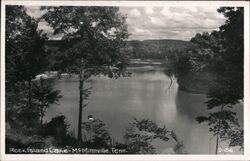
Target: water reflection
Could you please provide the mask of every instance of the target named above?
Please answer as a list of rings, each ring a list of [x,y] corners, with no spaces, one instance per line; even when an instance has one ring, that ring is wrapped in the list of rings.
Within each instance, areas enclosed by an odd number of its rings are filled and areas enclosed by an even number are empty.
[[[83,109],[83,121],[87,121],[87,116],[91,114],[103,121],[110,132],[115,139],[120,142],[124,142],[123,137],[126,128],[129,124],[135,118],[141,119],[148,118],[155,122],[160,126],[164,125],[170,130],[174,130],[178,136],[180,140],[182,140],[188,153],[197,154],[207,154],[214,151],[211,145],[215,145],[209,139],[208,127],[204,124],[199,124],[195,121],[195,117],[207,114],[205,103],[206,99],[205,95],[188,93],[178,90],[178,85],[175,78],[170,89],[169,86],[171,81],[161,68],[147,66],[142,68],[129,68],[132,72],[132,77],[114,79],[110,79],[102,76],[98,77],[93,77],[91,82],[87,83],[93,87],[91,96],[89,100],[89,105]],[[72,131],[77,132],[78,107],[79,98],[77,78],[64,78],[60,80],[55,79],[55,88],[61,90],[63,97],[60,101],[60,105],[54,105],[47,111],[46,120],[49,120],[57,115],[62,114],[66,116],[71,126]],[[166,153],[171,151],[171,143],[166,143],[159,141],[155,141],[154,144],[158,153]]]

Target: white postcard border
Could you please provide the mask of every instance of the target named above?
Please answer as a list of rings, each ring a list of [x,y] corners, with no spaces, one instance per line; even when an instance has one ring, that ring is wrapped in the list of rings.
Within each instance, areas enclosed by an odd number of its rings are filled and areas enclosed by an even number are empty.
[[[250,152],[249,145],[249,128],[250,130],[249,117],[250,112],[249,108],[250,88],[249,84],[250,78],[250,70],[249,43],[249,2],[245,1],[11,1],[3,0],[1,3],[1,149],[1,160],[69,160],[144,160],[202,160],[250,160],[249,153]],[[88,155],[74,154],[70,155],[64,154],[11,154],[5,154],[5,83],[4,85],[5,79],[5,5],[18,5],[41,6],[39,5],[48,6],[56,5],[65,6],[69,5],[74,6],[141,6],[185,6],[207,6],[217,6],[215,7],[224,6],[236,6],[245,8],[244,13],[244,81],[244,155],[176,155],[163,155],[159,154],[153,155]]]

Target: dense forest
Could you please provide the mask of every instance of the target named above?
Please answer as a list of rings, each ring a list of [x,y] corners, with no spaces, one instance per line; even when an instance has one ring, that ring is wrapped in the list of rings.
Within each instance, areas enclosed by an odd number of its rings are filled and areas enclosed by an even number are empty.
[[[171,55],[172,55],[185,52],[188,49],[192,46],[192,43],[186,41],[176,40],[146,40],[142,41],[135,40],[131,41],[128,41],[126,47],[128,51],[130,51],[131,58],[140,59],[165,59]]]
[[[213,31],[209,33],[197,33],[189,42],[177,40],[161,40],[127,41],[129,34],[127,30],[126,18],[118,12],[120,8],[114,7],[40,7],[47,12],[40,19],[35,19],[29,16],[24,6],[6,6],[6,13],[6,108],[6,153],[14,153],[11,148],[33,148],[68,147],[68,149],[77,147],[84,148],[112,148],[125,149],[125,153],[142,154],[155,153],[155,149],[151,144],[154,139],[160,139],[167,142],[171,139],[175,142],[174,153],[187,153],[182,143],[174,132],[164,127],[160,127],[149,119],[131,120],[130,126],[124,135],[125,143],[113,142],[110,134],[101,120],[97,119],[93,122],[82,122],[82,113],[88,104],[86,101],[91,93],[91,88],[86,88],[85,83],[93,76],[101,74],[113,79],[130,75],[125,69],[129,64],[129,59],[161,59],[169,77],[176,77],[181,90],[206,94],[208,99],[206,104],[210,112],[208,116],[197,116],[198,123],[207,122],[210,130],[216,137],[216,155],[219,142],[225,140],[229,141],[229,146],[240,146],[243,151],[243,130],[236,117],[236,113],[231,110],[235,104],[243,102],[243,81],[244,31],[243,26],[244,12],[243,8],[226,7],[218,9],[227,19],[218,31]],[[57,104],[63,96],[46,80],[41,77],[36,80],[36,76],[47,71],[53,71],[64,72],[78,76],[79,90],[79,108],[77,138],[68,130],[70,126],[67,122],[65,116],[57,116],[49,122],[42,121],[48,108],[53,104]],[[47,22],[54,30],[54,34],[64,34],[62,41],[49,41],[47,35],[38,30],[38,24],[41,19]],[[91,131],[94,135],[88,140],[83,140],[81,131]],[[93,27],[93,22],[99,23]],[[45,150],[37,153],[47,153]]]

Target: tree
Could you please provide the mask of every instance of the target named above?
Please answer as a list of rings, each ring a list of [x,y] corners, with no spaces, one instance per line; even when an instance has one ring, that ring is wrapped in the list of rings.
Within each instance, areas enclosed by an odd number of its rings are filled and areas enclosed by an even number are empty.
[[[128,63],[127,56],[120,53],[120,48],[125,45],[124,40],[128,37],[127,28],[125,22],[126,18],[119,13],[119,8],[115,7],[80,7],[62,6],[60,7],[51,7],[47,8],[48,12],[43,17],[54,29],[54,34],[64,34],[62,40],[66,42],[66,46],[62,46],[58,54],[60,58],[58,63],[64,65],[58,65],[62,68],[60,70],[66,71],[70,73],[74,73],[79,75],[79,110],[78,133],[78,139],[81,143],[82,137],[81,127],[82,121],[82,109],[87,105],[82,102],[88,97],[90,93],[89,89],[84,89],[84,83],[93,75],[102,74],[107,75],[110,77],[118,77],[124,74],[124,69]]]
[[[225,94],[226,95],[220,103],[230,104],[232,105],[237,103],[243,99],[243,78],[244,65],[243,61],[244,57],[244,12],[242,7],[235,8],[233,7],[225,7],[218,9],[218,12],[222,13],[227,19],[225,24],[220,27],[221,34],[223,39],[222,44],[223,50],[219,51],[218,58],[212,69],[216,75],[216,82],[221,85],[222,88],[226,88],[228,89]],[[218,96],[215,94],[218,93],[219,94],[220,89],[212,88],[210,93],[208,94],[211,101],[215,101]]]
[[[54,90],[50,84],[44,82],[44,80],[41,76],[40,80],[40,84],[34,84],[34,87],[32,88],[33,98],[36,104],[38,104],[40,113],[39,111],[40,120],[41,128],[43,124],[43,118],[45,114],[46,109],[52,104],[57,104],[59,99],[63,97],[59,94],[61,92],[57,90]]]
[[[205,32],[201,34],[199,33],[196,34],[195,37],[191,38],[190,42],[194,43],[196,45],[190,50],[189,51],[189,61],[191,68],[192,71],[197,72],[207,72],[211,73],[211,69],[216,61],[217,59],[216,57],[218,53],[222,51],[223,50],[222,43],[221,32],[219,31],[212,31],[211,34]]]
[[[224,25],[220,26],[220,31],[221,39],[218,46],[220,46],[221,50],[214,50],[217,48],[211,48],[217,58],[211,60],[214,61],[211,66],[210,64],[210,69],[213,73],[215,77],[212,84],[209,89],[207,96],[209,99],[206,103],[209,110],[219,108],[219,110],[209,114],[209,116],[196,117],[199,123],[204,122],[208,122],[208,125],[211,126],[209,130],[216,135],[216,155],[218,152],[218,146],[220,139],[227,139],[230,141],[229,146],[243,146],[243,130],[234,130],[239,128],[239,124],[236,118],[236,114],[230,110],[236,104],[243,100],[243,66],[244,44],[243,34],[244,28],[244,13],[243,8],[239,7],[238,8],[230,7],[223,7],[218,9],[218,12],[222,13],[227,19]],[[235,133],[240,134],[238,138],[240,141],[235,143]],[[240,140],[239,137],[242,137]]]
[[[161,140],[166,142],[170,139],[172,138],[176,143],[175,147],[173,149],[175,153],[186,153],[184,149],[184,147],[182,143],[177,137],[177,136],[173,131],[169,131],[164,125],[164,127],[160,127],[154,122],[148,119],[144,119],[140,120],[134,119],[134,120],[126,130],[124,137],[129,153],[144,154],[155,153],[155,149],[152,145],[151,143],[156,139],[161,139]]]
[[[238,119],[235,118],[236,113],[229,110],[225,110],[223,106],[221,106],[221,110],[217,112],[211,113],[210,113],[208,117],[202,116],[195,119],[200,123],[204,122],[208,122],[209,130],[211,132],[216,136],[216,149],[215,154],[219,153],[218,152],[218,148],[220,139],[222,138],[223,140],[230,139],[229,147],[230,146],[237,146],[240,144],[234,144],[232,143],[233,139],[229,134],[232,133],[232,128],[235,128],[240,126],[238,122]]]
[[[134,122],[131,123],[129,128],[127,128],[126,133],[124,137],[125,141],[129,148],[129,151],[133,153],[140,153],[142,154],[155,153],[155,149],[151,144],[154,139],[158,138],[164,140],[162,141],[167,141],[169,140],[169,136],[171,132],[169,131],[164,127],[163,128],[159,127],[158,126],[157,124],[150,120],[146,119],[139,120],[135,119],[134,118]]]
[[[14,111],[10,108],[16,108],[13,106],[18,106],[25,111],[27,120],[34,118],[35,108],[33,105],[31,88],[32,90],[32,80],[37,75],[41,73],[46,69],[47,65],[47,57],[46,53],[44,49],[44,43],[47,38],[37,29],[38,24],[36,20],[27,15],[25,8],[22,6],[17,6],[11,5],[6,7],[6,81],[7,105],[11,105],[6,109]],[[19,91],[20,86],[25,87],[27,86],[27,102],[23,97],[24,93],[26,96],[26,88],[24,88],[25,91]],[[13,101],[13,92],[15,97],[19,98],[17,102]],[[22,104],[20,107],[20,103]]]
[[[82,127],[84,131],[85,129],[86,134],[90,135],[89,136],[89,141],[88,139],[85,141],[89,142],[88,141],[97,148],[101,148],[108,147],[110,144],[111,146],[111,137],[108,131],[105,127],[105,125],[100,119],[96,119],[96,118],[92,120],[88,120],[87,122],[83,122]]]

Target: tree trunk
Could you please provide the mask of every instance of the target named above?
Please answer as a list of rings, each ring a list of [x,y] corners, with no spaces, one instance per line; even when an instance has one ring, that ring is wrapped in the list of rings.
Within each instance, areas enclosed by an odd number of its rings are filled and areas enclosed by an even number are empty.
[[[43,119],[44,111],[43,113],[44,107],[44,97],[41,102],[40,110],[41,114],[40,112],[41,117],[40,115],[41,119],[40,117],[40,123],[41,129],[43,124]],[[44,86],[43,82],[43,78],[41,76],[40,81],[40,85],[42,91]]]
[[[218,147],[219,141],[219,137],[220,133],[219,135],[220,131],[220,120],[218,120],[218,128],[217,132],[216,145],[216,149],[215,154],[218,154]]]
[[[79,112],[78,127],[78,137],[77,137],[79,142],[82,142],[82,125],[81,127],[82,121],[82,117],[83,101],[83,79],[82,70],[79,75],[79,89],[80,93],[78,94],[80,94],[79,107]]]
[[[218,128],[217,132],[216,145],[216,149],[215,154],[218,154],[218,148],[220,135],[221,121],[219,118],[218,123]],[[224,106],[222,104],[221,109],[222,112]]]
[[[32,102],[31,97],[31,80],[29,80],[28,83],[28,106],[30,109],[32,105],[31,104],[31,100]]]
[[[43,123],[43,116],[41,116],[40,125],[42,129]]]

